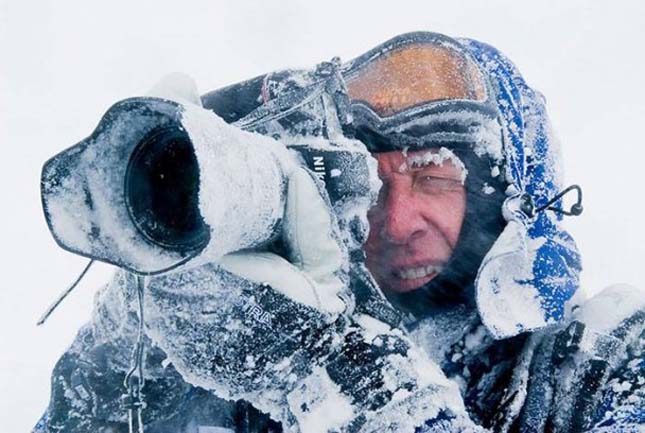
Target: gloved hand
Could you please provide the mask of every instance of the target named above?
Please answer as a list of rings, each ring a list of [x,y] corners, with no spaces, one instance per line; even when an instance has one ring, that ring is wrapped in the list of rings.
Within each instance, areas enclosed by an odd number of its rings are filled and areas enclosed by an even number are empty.
[[[413,432],[416,428],[437,420],[457,431],[471,427],[456,385],[447,380],[439,368],[414,346],[402,331],[356,308],[354,290],[376,296],[375,285],[359,261],[350,262],[346,243],[323,187],[313,174],[301,165],[293,154],[293,164],[283,164],[286,180],[286,204],[273,246],[264,250],[238,251],[204,264],[198,259],[170,273],[147,279],[145,295],[145,314],[148,334],[165,352],[186,381],[210,390],[226,399],[245,399],[283,424],[287,432]],[[171,96],[182,103],[199,101],[193,85],[166,85],[156,89],[157,96]],[[208,206],[208,196],[201,195],[200,206]]]

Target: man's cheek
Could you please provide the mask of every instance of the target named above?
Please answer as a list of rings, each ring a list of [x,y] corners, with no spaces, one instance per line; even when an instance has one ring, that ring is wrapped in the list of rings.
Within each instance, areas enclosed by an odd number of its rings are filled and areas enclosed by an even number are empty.
[[[466,201],[465,192],[461,191],[448,195],[441,200],[435,200],[432,204],[432,210],[425,213],[431,216],[427,219],[433,220],[433,225],[440,231],[451,247],[454,247],[458,240],[465,215]]]
[[[366,260],[365,264],[376,280],[379,285],[384,283],[383,278],[389,271],[387,264],[389,262],[387,248],[384,248],[383,243],[377,236],[371,235],[363,246],[366,256]]]
[[[367,240],[363,246],[363,249],[366,255],[366,261],[368,266],[375,266],[379,260],[378,258],[383,249],[380,248],[379,241],[376,236],[370,234]]]
[[[374,206],[373,208],[368,211],[367,215],[369,226],[368,236],[366,241],[363,246],[364,251],[368,254],[374,254],[378,250],[380,241],[378,234],[382,231],[383,212]]]

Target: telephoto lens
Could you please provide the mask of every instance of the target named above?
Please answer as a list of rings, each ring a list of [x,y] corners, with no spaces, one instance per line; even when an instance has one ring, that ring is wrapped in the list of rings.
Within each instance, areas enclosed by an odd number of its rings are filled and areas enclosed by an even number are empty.
[[[137,97],[118,102],[109,109],[90,136],[47,161],[42,169],[41,194],[46,220],[55,239],[62,248],[77,254],[112,264],[141,275],[151,275],[168,271],[191,261],[195,264],[215,260],[228,253],[261,245],[273,239],[283,218],[287,177],[294,160],[284,145],[269,137],[247,132],[228,124],[211,111],[196,105],[149,97]]]

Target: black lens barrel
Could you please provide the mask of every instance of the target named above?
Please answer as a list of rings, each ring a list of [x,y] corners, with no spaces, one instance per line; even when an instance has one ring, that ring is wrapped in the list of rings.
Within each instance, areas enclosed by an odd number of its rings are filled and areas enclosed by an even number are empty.
[[[127,169],[125,180],[125,200],[131,219],[139,231],[150,241],[157,245],[179,252],[189,252],[204,246],[209,236],[208,227],[202,219],[199,209],[199,167],[192,143],[186,131],[179,125],[156,127],[137,144],[131,156]]]

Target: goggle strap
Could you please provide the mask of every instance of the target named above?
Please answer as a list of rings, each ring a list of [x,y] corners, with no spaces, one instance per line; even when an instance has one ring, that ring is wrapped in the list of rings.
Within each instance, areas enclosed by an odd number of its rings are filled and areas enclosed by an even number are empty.
[[[284,118],[296,112],[304,106],[311,103],[325,93],[330,94],[336,106],[340,123],[343,128],[352,122],[349,112],[349,102],[346,85],[340,71],[340,60],[337,56],[330,61],[320,63],[313,74],[318,80],[313,84],[304,87],[296,88],[280,94],[269,100],[243,118],[232,124],[246,130],[254,130],[263,124]],[[263,89],[263,93],[265,100],[269,97]]]

